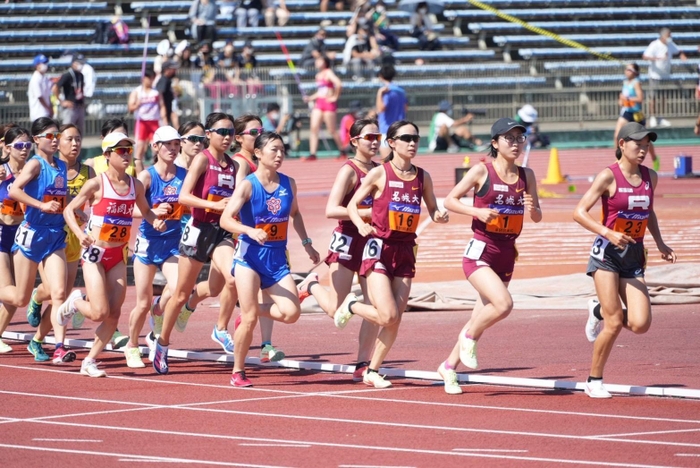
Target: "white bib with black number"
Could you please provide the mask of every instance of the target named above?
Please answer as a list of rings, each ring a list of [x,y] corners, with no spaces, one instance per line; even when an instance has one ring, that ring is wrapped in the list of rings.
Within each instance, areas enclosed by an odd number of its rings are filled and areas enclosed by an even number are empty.
[[[105,252],[104,248],[94,245],[83,249],[81,257],[84,262],[89,263],[96,264],[101,262]]]
[[[468,243],[465,249],[464,253],[464,257],[475,261],[480,259],[486,246],[485,242],[475,239],[471,239]]]
[[[190,218],[185,227],[182,234],[181,239],[181,243],[186,246],[191,247],[196,247],[197,245],[198,238],[200,234],[200,229],[193,226],[193,220],[194,219]]]
[[[135,243],[134,250],[134,254],[140,256],[146,256],[148,250],[149,244],[149,240],[143,237],[138,236]]]
[[[352,241],[352,237],[343,234],[338,232],[333,232],[329,247],[329,251],[333,252],[339,255],[340,258],[347,259],[351,259],[352,256],[349,254]]]
[[[374,259],[378,260],[380,259],[383,245],[383,240],[376,238],[371,238],[366,242],[363,252],[363,260],[370,260]]]
[[[26,224],[22,223],[17,230],[14,241],[14,243],[26,249],[31,249],[33,238],[35,231]]]
[[[607,246],[610,242],[605,237],[598,235],[594,241],[590,253],[591,257],[600,261],[604,261],[604,253]]]

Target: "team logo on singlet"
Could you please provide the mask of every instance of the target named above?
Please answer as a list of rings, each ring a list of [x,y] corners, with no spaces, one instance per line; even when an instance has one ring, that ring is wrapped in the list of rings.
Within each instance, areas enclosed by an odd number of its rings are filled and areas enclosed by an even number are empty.
[[[169,186],[164,187],[163,192],[164,195],[173,195],[177,194],[178,190],[177,187],[171,185],[167,185]]]
[[[54,185],[55,187],[60,189],[65,187],[65,179],[61,176],[60,175],[55,178]]]
[[[268,211],[274,215],[275,215],[280,212],[281,208],[281,201],[279,198],[271,197],[266,201]]]

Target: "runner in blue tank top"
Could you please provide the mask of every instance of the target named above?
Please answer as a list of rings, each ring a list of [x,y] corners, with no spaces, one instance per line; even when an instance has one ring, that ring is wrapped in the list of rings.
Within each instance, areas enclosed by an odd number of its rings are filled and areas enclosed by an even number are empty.
[[[64,249],[66,233],[64,229],[65,223],[62,212],[67,203],[67,169],[65,164],[53,156],[57,152],[60,135],[57,122],[49,118],[40,118],[33,122],[31,131],[36,148],[36,154],[26,164],[9,191],[10,198],[26,206],[24,219],[16,233],[15,244],[12,248],[16,286],[10,285],[0,289],[0,302],[17,307],[24,307],[29,303],[39,264],[43,263],[43,283],[49,285],[52,304],[50,312],[42,317],[37,336],[45,336],[53,325],[56,341],[56,350],[54,354],[54,363],[70,362],[76,358],[75,353],[66,351],[63,347],[65,328],[58,323],[58,307],[65,301],[67,268]],[[50,358],[41,347],[41,342],[33,339],[27,347],[37,361],[46,361]]]
[[[239,388],[253,385],[246,377],[244,368],[258,316],[266,316],[285,323],[294,323],[300,315],[300,305],[286,257],[287,235],[290,216],[294,228],[300,237],[310,259],[315,263],[320,262],[320,255],[311,245],[296,200],[296,186],[293,179],[277,172],[284,159],[285,153],[284,144],[280,135],[269,132],[258,136],[255,141],[255,155],[259,161],[257,170],[245,178],[234,193],[221,218],[221,227],[239,236],[239,245],[235,254],[232,272],[236,279],[242,318],[241,323],[236,329],[234,337],[234,365],[231,384]],[[271,304],[258,304],[258,293],[262,290],[273,300]],[[240,214],[240,222],[234,218]]]

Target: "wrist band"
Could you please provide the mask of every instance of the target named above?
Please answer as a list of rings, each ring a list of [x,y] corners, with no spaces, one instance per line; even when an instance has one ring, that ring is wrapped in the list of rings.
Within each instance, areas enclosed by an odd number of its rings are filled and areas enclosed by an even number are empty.
[[[311,238],[307,238],[303,240],[302,241],[302,246],[306,247],[305,246],[313,243]]]

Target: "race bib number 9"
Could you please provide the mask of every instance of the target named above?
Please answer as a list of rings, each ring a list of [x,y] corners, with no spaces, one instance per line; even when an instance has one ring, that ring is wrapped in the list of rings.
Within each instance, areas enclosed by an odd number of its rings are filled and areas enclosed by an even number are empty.
[[[631,211],[619,211],[612,230],[623,233],[635,239],[643,238],[647,227],[649,214]]]
[[[2,205],[1,213],[4,215],[19,216],[23,215],[23,213],[19,202],[15,201],[11,199],[4,199]]]
[[[265,231],[268,235],[267,242],[282,241],[287,240],[287,229],[288,223],[270,223],[256,224],[256,229],[261,229]]]
[[[366,242],[363,252],[363,260],[370,260],[374,259],[378,260],[380,259],[383,245],[383,239],[371,238]]]
[[[100,229],[99,237],[100,241],[118,243],[128,242],[130,238],[131,226],[132,219],[104,216],[103,223]]]

